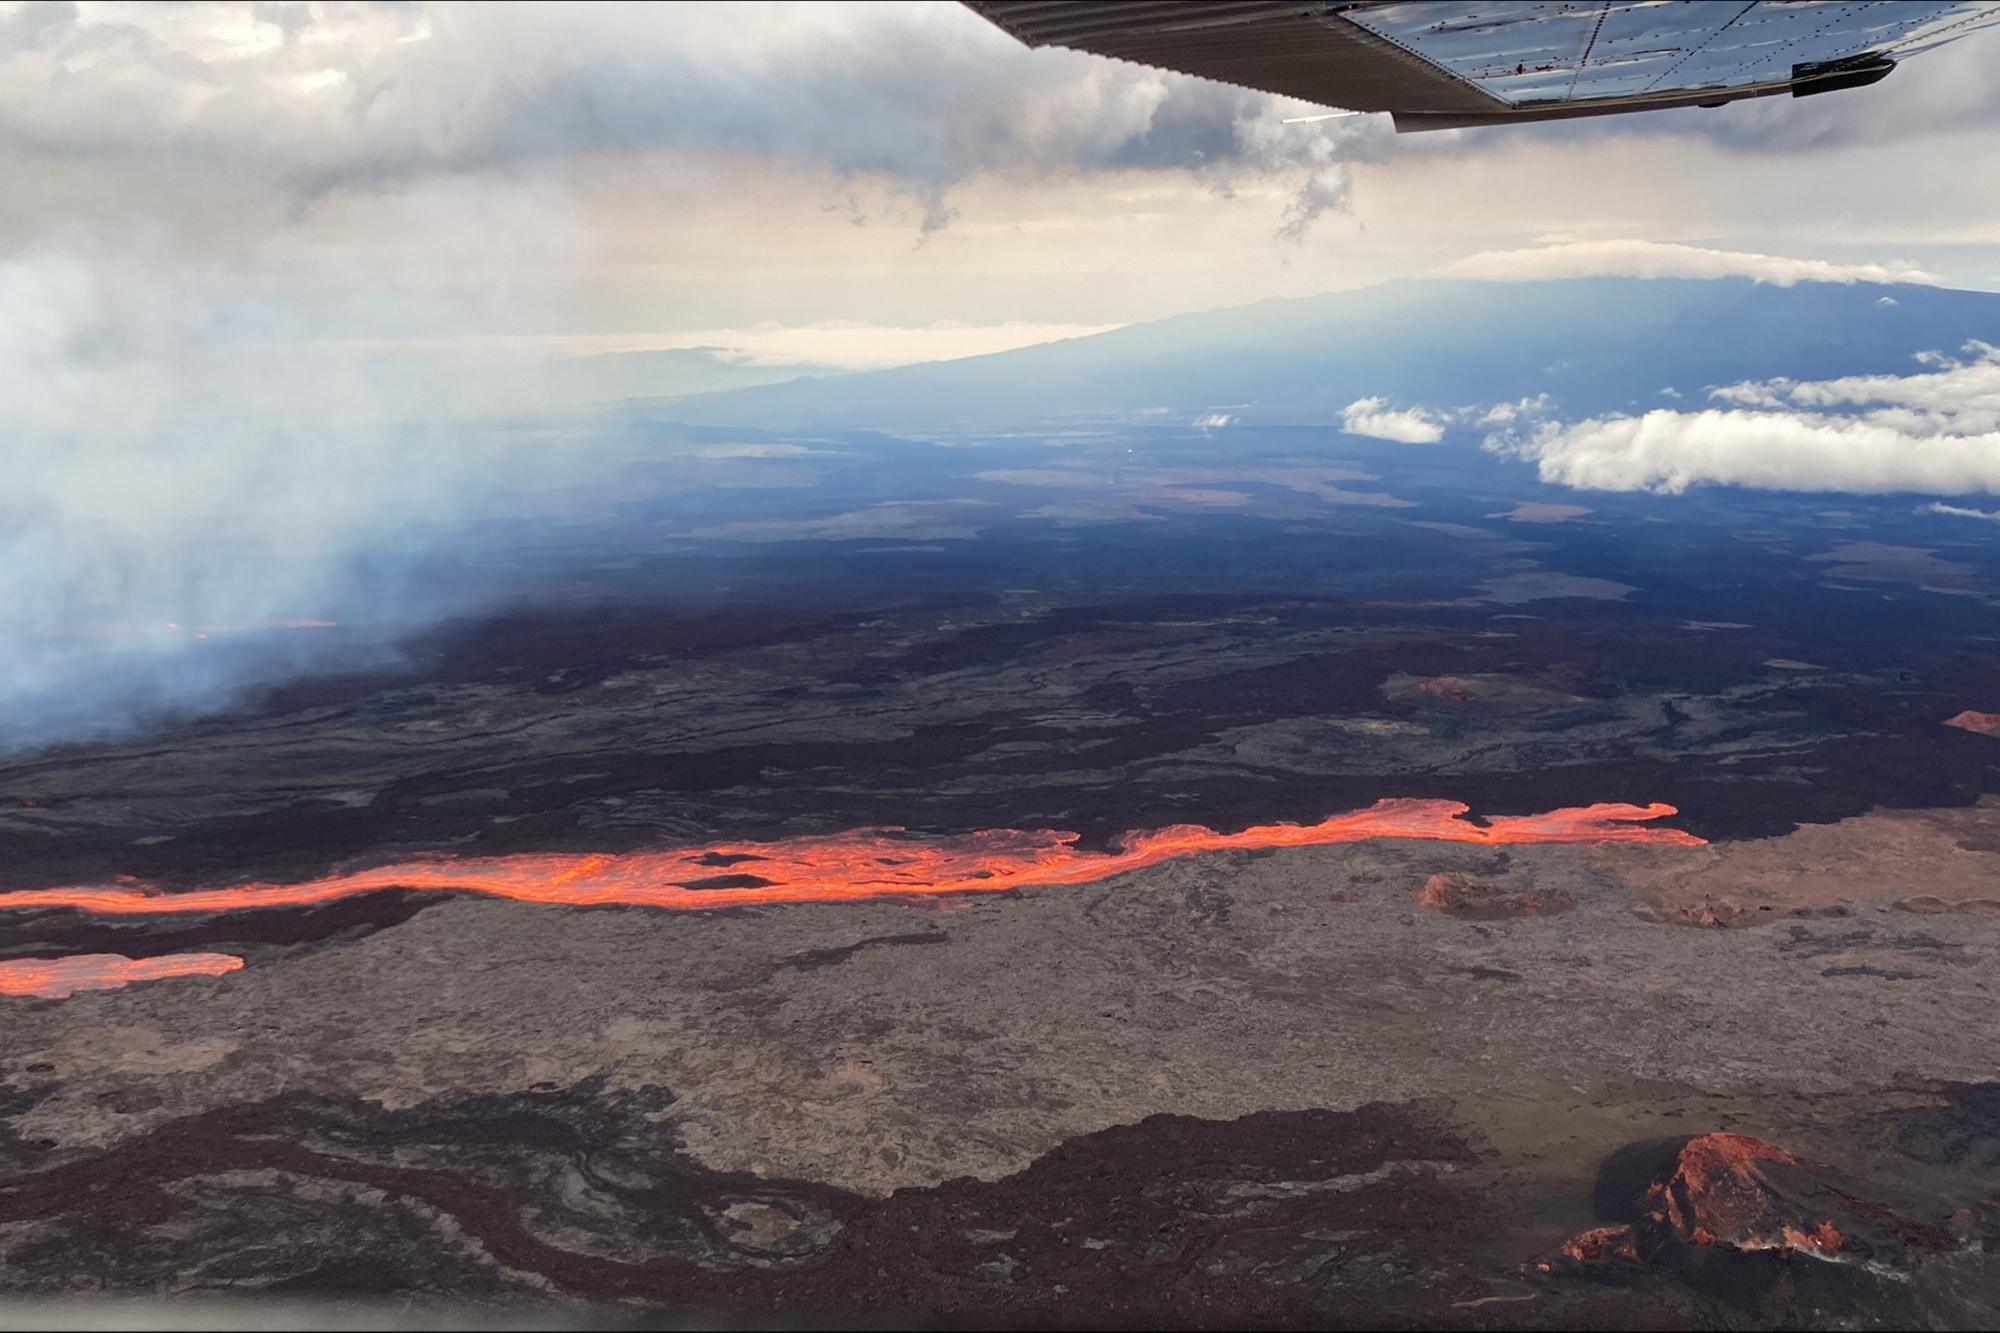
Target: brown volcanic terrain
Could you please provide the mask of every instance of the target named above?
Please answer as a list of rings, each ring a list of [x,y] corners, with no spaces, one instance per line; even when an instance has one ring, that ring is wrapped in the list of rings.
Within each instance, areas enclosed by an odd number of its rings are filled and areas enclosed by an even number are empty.
[[[714,1168],[819,1180],[866,1193],[1019,1169],[1069,1137],[1163,1112],[1228,1119],[1261,1109],[1351,1108],[1359,1103],[1644,1079],[1734,1093],[1825,1094],[1911,1074],[1942,1081],[1983,1078],[2000,1031],[1987,988],[2000,940],[1990,918],[1899,913],[1749,932],[1686,931],[1634,921],[1623,889],[1591,869],[1588,848],[1489,849],[1390,841],[1174,861],[1099,884],[935,904],[810,904],[712,915],[556,908],[470,897],[445,899],[392,929],[295,951],[247,950],[249,966],[222,979],[184,978],[49,1002],[11,1001],[10,1077],[47,1087],[11,1123],[23,1138],[94,1148],[175,1117],[264,1100],[300,1086],[401,1106],[457,1090],[502,1096],[604,1076],[613,1088],[657,1083],[673,1089],[690,1152]],[[1442,870],[1524,893],[1569,893],[1576,909],[1544,918],[1465,922],[1417,908],[1411,894]],[[134,1107],[120,1091],[139,1072],[155,1105]],[[1770,994],[1800,1010],[1782,1027],[1770,1023]]]
[[[1544,682],[1495,674],[1451,675],[1417,678],[1398,673],[1383,683],[1384,699],[1400,702],[1424,702],[1477,703],[1524,706],[1575,704],[1586,702],[1573,694]]]
[[[1908,912],[1933,913],[1961,910],[2000,915],[2000,879],[1996,879],[1994,857],[2000,850],[2000,800],[1989,797],[1972,807],[1946,810],[1880,811],[1827,825],[1806,825],[1780,838],[1684,848],[1603,846],[1594,854],[1594,864],[1636,889],[1632,910],[1644,920],[1687,925],[1734,927],[1763,925],[1790,918],[1842,917],[1894,907]]]
[[[1430,876],[1414,896],[1418,905],[1460,920],[1485,921],[1551,916],[1572,910],[1575,905],[1574,896],[1563,889],[1548,888],[1511,892],[1487,881],[1456,873],[1438,873]]]
[[[2000,1189],[2000,1149],[1975,1117],[1948,1172],[1884,1151],[1881,1128],[1918,1109],[1949,1110],[1948,1081],[1982,1078],[1999,1033],[1988,988],[2000,942],[1989,918],[1890,914],[1769,931],[1697,932],[1640,924],[1584,848],[1487,849],[1387,842],[1176,862],[1088,888],[1032,890],[944,911],[892,903],[673,916],[451,898],[396,926],[338,946],[267,956],[225,979],[183,979],[12,1007],[7,1045],[11,1178],[0,1185],[0,1244],[15,1291],[62,1289],[84,1237],[118,1235],[102,1277],[112,1290],[214,1291],[255,1234],[257,1285],[323,1293],[367,1270],[377,1290],[569,1296],[863,1310],[894,1300],[1062,1322],[1072,1277],[1132,1285],[1128,1310],[1168,1322],[1479,1321],[1594,1324],[1608,1317],[1596,1277],[1538,1273],[1533,1263],[1589,1224],[1595,1164],[1621,1146],[1694,1126],[1750,1133],[1864,1176],[1929,1226]],[[1577,909],[1559,916],[1471,923],[1415,909],[1409,895],[1439,863],[1514,891],[1573,893]],[[1176,1199],[1174,1232],[1154,1233],[1113,1196],[1034,1205],[1052,1151],[1091,1188]],[[1664,1275],[1614,1305],[1646,1323],[1695,1321],[1715,1294]],[[1181,1164],[1152,1131],[1103,1135],[1161,1114],[1196,1117],[1224,1157]],[[1262,1137],[1286,1123],[1343,1157],[1307,1171]],[[1372,1158],[1335,1116],[1350,1111],[1394,1131]],[[1976,1252],[1936,1260],[1986,1273]],[[577,1120],[575,1147],[543,1122]],[[888,1289],[864,1280],[871,1266],[899,1274]],[[1787,996],[1787,1023],[1772,1024],[1770,996]]]

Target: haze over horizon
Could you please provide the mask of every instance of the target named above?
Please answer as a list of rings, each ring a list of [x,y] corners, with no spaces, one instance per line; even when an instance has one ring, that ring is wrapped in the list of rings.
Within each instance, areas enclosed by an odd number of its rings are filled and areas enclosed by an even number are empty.
[[[1,731],[65,735],[85,721],[223,701],[240,682],[309,666],[376,659],[395,638],[505,594],[474,570],[472,527],[510,512],[543,519],[630,465],[633,439],[593,417],[596,406],[987,354],[1268,299],[1364,289],[1398,277],[1537,282],[1595,275],[2000,289],[2000,232],[1982,181],[2000,175],[2000,86],[1988,33],[1946,47],[1866,92],[1524,128],[1395,136],[1381,115],[1288,125],[1308,105],[1071,51],[1028,51],[958,4],[505,7],[14,3],[0,7],[0,167],[16,185],[0,197],[0,418],[14,463],[0,613]],[[1404,402],[1390,385],[1361,384],[1319,419],[1351,428],[1359,402],[1415,439],[1472,405],[1443,386]],[[219,654],[186,642],[193,633],[336,620],[353,633],[287,632]],[[1986,373],[1979,353],[1942,341],[1904,348],[1966,361],[1959,377],[1923,387],[1954,395]],[[1614,474],[1565,463],[1549,474],[1572,485]],[[1977,413],[1924,429],[1978,435]]]

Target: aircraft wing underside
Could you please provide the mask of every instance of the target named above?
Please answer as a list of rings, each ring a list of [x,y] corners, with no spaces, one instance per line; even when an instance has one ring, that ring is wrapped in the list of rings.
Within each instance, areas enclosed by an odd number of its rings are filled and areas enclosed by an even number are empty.
[[[1358,3],[1263,0],[966,0],[968,6],[1031,47],[1063,46],[1355,111],[1392,113],[1398,130],[1450,128],[1618,113],[1780,94],[1799,96],[1876,82],[1902,59],[2000,20],[2000,0],[1875,0],[1871,3],[1810,0],[1393,0]]]

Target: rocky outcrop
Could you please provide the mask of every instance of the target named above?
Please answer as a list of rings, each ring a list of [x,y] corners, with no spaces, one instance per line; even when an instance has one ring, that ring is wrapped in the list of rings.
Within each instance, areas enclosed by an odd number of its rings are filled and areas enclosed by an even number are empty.
[[[1563,889],[1547,888],[1511,891],[1464,874],[1447,872],[1431,875],[1415,895],[1416,903],[1427,909],[1465,921],[1488,921],[1527,917],[1546,917],[1568,912],[1576,906],[1575,897]]]
[[[1837,1183],[1828,1172],[1767,1141],[1731,1133],[1711,1133],[1689,1138],[1637,1144],[1612,1155],[1601,1171],[1594,1202],[1609,1224],[1580,1233],[1561,1247],[1561,1263],[1588,1268],[1641,1265],[1688,1269],[1702,1251],[1837,1261],[1903,1268],[1921,1256],[1965,1248],[1965,1240],[1947,1228],[1910,1219]]]
[[[1419,676],[1398,672],[1387,678],[1382,685],[1383,698],[1391,702],[1472,704],[1476,703],[1542,707],[1578,703],[1578,697],[1558,685],[1569,676],[1558,669],[1539,677],[1526,677],[1503,673],[1486,673]]]
[[[1841,918],[1852,914],[1844,904],[1798,904],[1781,907],[1773,904],[1740,901],[1726,897],[1705,897],[1693,902],[1674,902],[1650,895],[1636,898],[1630,908],[1635,918],[1650,923],[1720,929],[1729,929],[1765,924],[1780,917],[1794,919]]]
[[[1803,824],[1784,836],[1686,847],[1605,845],[1592,852],[1592,866],[1615,877],[1630,890],[1629,909],[1643,922],[1710,928],[1733,928],[1865,915],[1883,907],[1918,913],[1966,912],[1991,915],[2000,910],[2000,804],[1987,797],[1974,806],[1912,810],[1883,810],[1830,824]]]
[[[1897,910],[1918,914],[1931,915],[1957,911],[1966,911],[1988,916],[2000,916],[2000,899],[1983,897],[1949,899],[1931,895],[1914,895],[1896,901],[1892,906]]]

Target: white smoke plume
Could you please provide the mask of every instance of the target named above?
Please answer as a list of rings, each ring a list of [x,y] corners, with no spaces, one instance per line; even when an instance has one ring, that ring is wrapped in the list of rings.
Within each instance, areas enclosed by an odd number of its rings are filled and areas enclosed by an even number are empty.
[[[443,406],[418,375],[400,384],[377,367],[255,339],[287,314],[202,272],[61,252],[31,252],[0,261],[0,452],[6,479],[0,507],[0,747],[118,731],[156,712],[217,706],[243,683],[356,652],[380,654],[392,635],[464,607],[482,591],[470,581],[445,588],[418,577],[428,534],[446,534],[508,487],[525,487],[553,460],[507,444],[507,435],[411,414],[412,405]],[[587,476],[589,459],[565,460]]]

